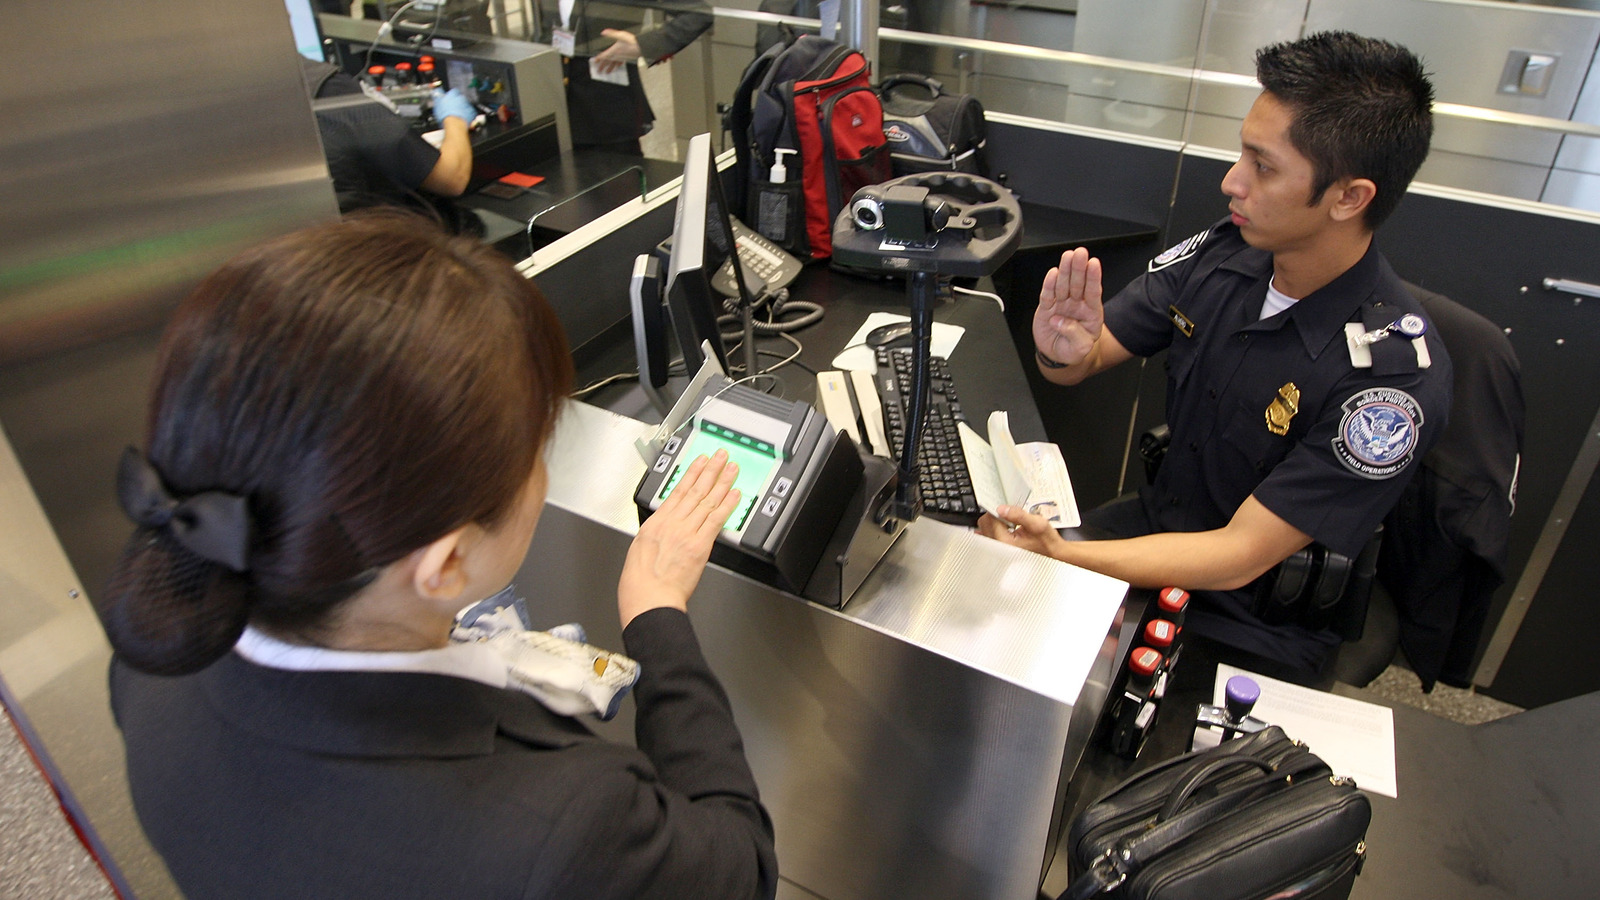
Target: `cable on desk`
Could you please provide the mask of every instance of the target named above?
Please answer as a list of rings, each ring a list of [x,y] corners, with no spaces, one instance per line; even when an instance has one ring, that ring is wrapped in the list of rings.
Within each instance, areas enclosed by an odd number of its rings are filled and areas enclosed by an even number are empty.
[[[633,380],[639,378],[639,372],[635,371],[619,373],[613,375],[592,383],[574,391],[568,396],[573,399],[579,399],[612,384],[627,380]]]
[[[796,349],[787,356],[775,351],[758,349],[758,356],[762,354],[780,359],[778,363],[760,370],[753,375],[746,376],[735,383],[773,376],[775,388],[780,388],[776,395],[781,397],[781,384],[772,374],[777,370],[792,363],[815,375],[815,370],[797,361],[804,349],[802,343],[786,333],[778,333],[774,336],[787,340]],[[624,381],[637,379],[640,375],[637,370],[615,373],[569,393],[571,399],[580,399],[608,386]],[[678,357],[669,363],[669,374],[685,374],[682,358]],[[729,349],[730,356],[742,346],[742,342]]]
[[[784,339],[794,346],[795,350],[787,356],[772,350],[757,349],[757,356],[764,355],[779,358],[780,362],[759,370],[755,376],[767,376],[786,365],[795,363],[815,375],[815,370],[797,361],[804,348],[800,341],[785,333],[779,333],[771,336]],[[742,340],[730,346],[727,351],[730,360],[737,355],[744,345]],[[730,374],[744,371],[744,366],[729,361]]]
[[[773,366],[772,369],[780,368],[785,365],[793,365],[814,376],[817,374],[817,370],[797,358],[798,354],[794,354]],[[766,350],[759,350],[758,355],[762,354],[775,357],[779,357],[782,355],[774,351]]]
[[[780,333],[775,336],[788,340],[795,348],[794,352],[785,358],[776,352],[758,350],[758,356],[762,353],[780,357],[781,361],[761,371],[761,374],[769,374],[786,365],[794,363],[816,374],[813,370],[803,364],[798,363],[798,358],[804,350],[802,343],[787,333]]]
[[[1002,313],[1005,311],[1005,305],[1003,299],[994,293],[961,287],[952,283],[951,287],[953,291],[964,294],[987,298],[992,300],[997,303]]]
[[[752,323],[755,333],[768,336],[796,331],[814,324],[823,318],[825,310],[819,305],[808,301],[790,300],[788,288],[782,288],[773,294],[765,296],[758,305],[766,310],[767,319],[755,319]],[[724,303],[729,313],[718,317],[719,329],[730,326],[733,330],[721,332],[725,338],[735,339],[742,336],[742,323],[733,300],[729,300]],[[800,312],[799,317],[787,319],[781,318],[792,312]]]
[[[393,34],[394,28],[400,16],[420,1],[410,0],[405,3],[380,27],[377,37],[369,46],[362,69],[358,76],[367,74],[371,67],[373,54],[378,43]],[[435,4],[435,17],[429,32],[426,36],[419,36],[413,43],[419,45],[431,41],[440,26],[444,3]]]

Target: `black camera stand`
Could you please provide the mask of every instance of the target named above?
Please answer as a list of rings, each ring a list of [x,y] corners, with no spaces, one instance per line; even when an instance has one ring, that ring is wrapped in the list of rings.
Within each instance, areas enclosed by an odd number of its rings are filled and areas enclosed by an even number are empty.
[[[1022,233],[1021,208],[1012,192],[992,180],[968,174],[939,172],[905,176],[859,190],[833,224],[834,261],[861,269],[906,276],[912,335],[912,387],[899,466],[894,515],[909,522],[920,514],[922,503],[918,486],[917,455],[927,411],[933,306],[942,284],[956,277],[982,277],[992,274],[1014,252]]]

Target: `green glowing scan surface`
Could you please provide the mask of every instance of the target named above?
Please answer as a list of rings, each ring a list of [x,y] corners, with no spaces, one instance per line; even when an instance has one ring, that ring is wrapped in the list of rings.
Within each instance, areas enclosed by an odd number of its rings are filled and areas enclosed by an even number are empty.
[[[666,499],[694,459],[702,455],[709,456],[719,448],[726,451],[730,460],[740,467],[734,486],[741,494],[739,504],[724,525],[724,531],[740,532],[779,463],[776,449],[771,444],[752,438],[710,422],[703,421],[679,455],[673,471],[664,484],[657,499]]]

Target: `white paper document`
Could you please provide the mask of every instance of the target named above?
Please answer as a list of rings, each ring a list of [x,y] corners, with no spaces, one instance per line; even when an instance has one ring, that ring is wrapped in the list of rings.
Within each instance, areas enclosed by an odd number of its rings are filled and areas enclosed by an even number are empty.
[[[607,72],[602,71],[597,60],[591,57],[588,62],[591,81],[610,83],[625,86],[629,83],[627,65],[619,65]]]
[[[987,421],[988,443],[964,422],[957,423],[965,458],[979,506],[993,515],[1000,505],[1012,505],[1046,517],[1055,528],[1076,527],[1081,521],[1064,460],[1057,445],[1046,442],[1015,443],[1010,432],[1007,412],[997,410]]]
[[[1397,798],[1393,712],[1389,708],[1272,679],[1226,665],[1218,665],[1213,702],[1222,706],[1227,678],[1245,674],[1260,686],[1260,697],[1250,715],[1283,729],[1288,736],[1303,743],[1328,764],[1335,774],[1353,778],[1360,789]]]
[[[842,370],[856,370],[870,372],[876,371],[876,358],[874,349],[865,345],[866,335],[879,326],[910,321],[908,316],[890,313],[877,312],[871,314],[852,337],[843,351],[836,356],[832,363],[833,367]],[[963,327],[936,322],[931,325],[930,355],[949,359],[964,332]]]

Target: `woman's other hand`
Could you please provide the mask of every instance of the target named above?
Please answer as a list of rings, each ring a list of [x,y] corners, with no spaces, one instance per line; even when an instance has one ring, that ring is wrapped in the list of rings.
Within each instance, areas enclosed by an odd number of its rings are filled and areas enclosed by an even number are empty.
[[[628,552],[618,587],[619,616],[624,629],[636,615],[659,606],[684,610],[708,561],[713,542],[741,497],[732,487],[739,467],[729,462],[725,451],[719,450],[712,456],[696,458],[667,499],[641,526]]]

